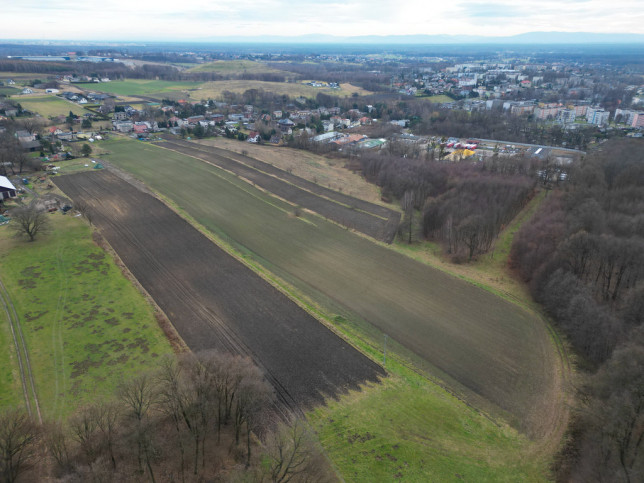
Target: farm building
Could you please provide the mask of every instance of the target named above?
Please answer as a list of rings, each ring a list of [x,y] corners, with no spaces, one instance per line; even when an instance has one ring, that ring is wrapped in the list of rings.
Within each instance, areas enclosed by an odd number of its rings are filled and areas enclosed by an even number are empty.
[[[9,180],[9,179],[3,176],[0,176],[0,200],[8,199],[9,198],[13,198],[17,196],[15,187]]]

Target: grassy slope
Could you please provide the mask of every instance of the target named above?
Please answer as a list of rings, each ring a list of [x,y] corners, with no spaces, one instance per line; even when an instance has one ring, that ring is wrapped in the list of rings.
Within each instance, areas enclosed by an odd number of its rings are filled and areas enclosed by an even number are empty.
[[[127,96],[143,95],[144,96],[185,89],[192,89],[199,86],[200,82],[176,81],[148,80],[136,79],[128,79],[123,81],[113,81],[105,83],[95,83],[90,86],[87,84],[81,84],[82,87],[95,91]]]
[[[445,103],[454,102],[454,99],[450,98],[449,96],[443,95],[433,95],[435,96],[430,96],[426,97],[422,96],[418,96],[418,97],[433,103]]]
[[[0,95],[8,96],[20,94],[20,90],[10,86],[0,86]]]
[[[110,257],[93,243],[89,227],[79,219],[54,213],[50,219],[54,227],[52,233],[44,235],[32,243],[12,239],[6,226],[0,228],[0,272],[19,314],[29,349],[39,397],[44,415],[56,418],[69,413],[77,405],[101,395],[111,394],[118,383],[129,375],[151,366],[160,355],[171,353],[171,347],[157,324],[153,311],[143,297],[121,273]],[[7,390],[6,377],[3,377],[2,391]],[[3,353],[7,353],[7,345],[3,345]],[[2,403],[12,402],[3,398]],[[6,338],[0,338],[6,344]]]
[[[18,405],[23,401],[22,396],[22,389],[18,369],[18,363],[16,359],[14,344],[7,317],[3,307],[0,311],[0,407]],[[0,226],[0,241],[2,241],[2,235],[6,230],[6,226]]]
[[[355,399],[351,397],[339,405],[332,402],[325,408],[318,409],[314,416],[317,420],[316,426],[331,456],[341,469],[344,475],[349,475],[366,461],[357,446],[344,444],[344,429],[333,426],[329,419],[336,420],[334,415],[348,411],[350,405],[354,413],[351,419],[357,425],[373,429],[371,417],[388,427],[381,436],[387,441],[410,441],[410,436],[406,433],[404,421],[405,415],[417,414],[422,421],[422,414],[431,410],[437,403],[426,397],[425,391],[437,391],[441,398],[446,398],[450,401],[446,407],[452,407],[454,416],[466,413],[475,418],[483,432],[490,431],[502,438],[491,443],[481,442],[476,436],[467,444],[441,448],[437,440],[430,445],[417,441],[413,443],[411,451],[418,456],[438,449],[445,457],[445,464],[459,466],[460,461],[485,480],[483,473],[505,479],[506,471],[519,471],[529,480],[540,479],[545,473],[544,453],[535,454],[530,444],[526,442],[510,428],[483,429],[487,423],[491,423],[451,396],[436,387],[428,381],[407,371],[406,374],[398,373],[390,382],[392,390],[371,389],[366,392],[366,396]],[[118,142],[107,145],[117,156],[120,165],[126,166],[141,178],[146,178],[150,173],[150,164],[138,162],[147,158],[154,159],[166,158],[171,159],[185,171],[189,164],[188,160],[168,153],[164,154],[152,147],[141,144],[137,147],[125,142]],[[221,231],[214,227],[203,212],[195,212],[191,203],[197,202],[197,198],[176,196],[180,192],[199,191],[198,187],[188,184],[178,183],[175,190],[169,188],[170,196],[178,200],[179,205],[195,215],[196,220],[230,241]],[[377,354],[379,350],[373,348],[373,338],[379,337],[378,332],[367,334],[355,325],[341,323],[343,319],[338,316],[335,320],[340,329],[347,333],[351,333],[351,340],[355,343],[363,345],[363,349]],[[223,210],[232,209],[227,218],[241,216],[234,206],[224,201],[225,192],[221,201],[210,204]],[[272,265],[236,245],[235,249],[241,249],[246,260],[258,260],[265,268],[276,269]],[[153,169],[161,178],[171,176],[170,171],[166,171],[165,163],[158,163]],[[387,405],[395,403],[399,410],[398,417],[385,424],[389,419]],[[436,422],[432,420],[425,420],[426,424],[418,426],[424,432],[431,433]],[[371,464],[365,464],[358,472],[364,476],[374,469]],[[418,471],[421,459],[427,459],[424,455],[409,463]],[[197,184],[203,183],[207,184],[213,180],[197,179],[206,175],[202,175],[192,181]],[[240,225],[253,227],[258,225],[256,221],[248,224],[242,222]],[[481,452],[493,455],[491,459],[481,458]],[[455,431],[469,433],[468,427],[458,429],[457,425]],[[392,392],[397,393],[394,403],[389,400]],[[254,231],[255,235],[260,238],[260,243],[265,241],[258,232]],[[378,460],[374,458],[373,465],[379,465]],[[426,468],[420,474],[430,474]],[[372,415],[361,419],[360,414]],[[354,458],[354,462],[343,460],[347,458]],[[456,438],[463,443],[462,435]],[[364,342],[366,336],[371,342]],[[375,407],[379,408],[373,417]],[[172,178],[175,185],[179,181]],[[190,190],[186,190],[184,186],[190,186]],[[303,240],[303,244],[307,244],[309,240]],[[465,464],[463,458],[471,462]],[[223,187],[218,185],[216,192]],[[158,176],[151,176],[158,181]],[[284,205],[273,201],[278,206]],[[285,214],[289,208],[284,207]],[[211,183],[210,189],[215,190]],[[329,314],[328,308],[328,304],[325,309]],[[444,477],[448,473],[441,473]]]
[[[534,214],[545,198],[546,192],[542,191],[537,193],[524,209],[519,214],[499,235],[492,248],[488,253],[481,255],[471,263],[459,265],[450,262],[439,244],[430,242],[418,243],[410,245],[403,241],[397,239],[394,249],[417,260],[483,287],[512,302],[539,313],[539,309],[532,299],[525,284],[521,283],[511,274],[507,263],[514,235],[525,221]]]
[[[54,116],[63,115],[67,116],[71,110],[76,115],[86,114],[89,112],[78,105],[57,97],[49,95],[44,97],[22,97],[13,99],[21,104],[23,108],[41,115],[46,118]]]
[[[530,442],[510,428],[496,425],[482,415],[417,374],[405,369],[395,370],[383,383],[342,397],[310,412],[307,416],[327,454],[346,481],[454,481],[461,479],[478,482],[519,481],[547,481],[547,461],[531,455]]]

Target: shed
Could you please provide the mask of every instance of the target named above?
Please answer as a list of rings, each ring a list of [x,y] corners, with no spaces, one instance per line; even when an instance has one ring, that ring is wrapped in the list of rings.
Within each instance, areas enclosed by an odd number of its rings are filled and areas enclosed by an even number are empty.
[[[0,199],[5,200],[3,199],[13,198],[17,196],[16,190],[15,186],[11,183],[7,177],[0,176]]]

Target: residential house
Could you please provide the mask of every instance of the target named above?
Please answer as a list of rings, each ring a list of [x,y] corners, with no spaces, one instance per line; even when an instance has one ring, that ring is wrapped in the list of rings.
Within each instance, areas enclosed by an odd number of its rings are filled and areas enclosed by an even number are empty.
[[[261,137],[260,133],[256,131],[251,131],[253,132],[250,132],[246,141],[250,143],[259,143],[261,139]]]
[[[37,138],[36,137],[35,135],[25,130],[19,130],[15,132],[14,136],[21,142],[28,142],[33,141]]]
[[[115,121],[122,121],[127,120],[129,116],[128,115],[125,111],[121,111],[117,112],[114,112],[112,116],[112,119]]]
[[[15,186],[12,184],[8,178],[4,176],[0,176],[0,200],[3,200],[11,198],[15,198],[17,195]]]
[[[278,126],[281,132],[286,134],[290,134],[292,133],[292,129],[295,125],[295,123],[289,119],[280,119],[278,122]]]
[[[134,125],[132,121],[114,121],[113,123],[114,129],[120,132],[127,133],[132,132],[133,128]]]

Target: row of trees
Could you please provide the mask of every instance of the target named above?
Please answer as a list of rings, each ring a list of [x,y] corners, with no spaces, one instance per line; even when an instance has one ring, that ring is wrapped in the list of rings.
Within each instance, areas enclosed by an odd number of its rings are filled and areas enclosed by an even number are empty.
[[[560,477],[577,481],[641,481],[644,477],[644,456],[642,445],[644,437],[644,221],[644,166],[642,143],[637,140],[608,142],[571,172],[569,188],[566,192],[553,193],[533,219],[518,232],[511,251],[511,264],[530,285],[533,295],[545,308],[579,354],[588,379],[580,389],[578,409],[570,440],[560,463]]]
[[[246,358],[211,352],[163,360],[156,371],[138,376],[122,384],[113,401],[92,403],[78,410],[63,423],[53,421],[40,427],[21,410],[13,409],[0,413],[0,474],[3,481],[31,480],[46,475],[59,481],[201,481],[225,478],[258,481],[325,481],[330,475],[304,422],[294,419],[285,424],[275,420],[273,392],[256,366]],[[261,436],[263,444],[251,437],[253,432]],[[254,456],[252,448],[259,448],[260,454]]]

